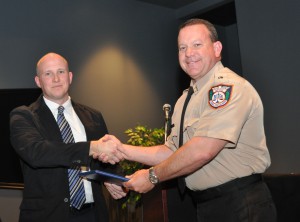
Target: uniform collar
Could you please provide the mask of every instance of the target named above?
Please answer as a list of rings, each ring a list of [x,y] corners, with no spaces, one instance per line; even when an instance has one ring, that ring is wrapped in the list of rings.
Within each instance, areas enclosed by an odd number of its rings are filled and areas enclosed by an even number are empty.
[[[194,83],[191,79],[190,86],[192,86],[194,90],[194,93],[197,93],[205,83],[207,83],[208,80],[212,78],[217,71],[223,68],[224,68],[224,67],[221,61],[218,61],[207,74],[197,81],[195,82]],[[186,90],[188,90],[187,88]]]

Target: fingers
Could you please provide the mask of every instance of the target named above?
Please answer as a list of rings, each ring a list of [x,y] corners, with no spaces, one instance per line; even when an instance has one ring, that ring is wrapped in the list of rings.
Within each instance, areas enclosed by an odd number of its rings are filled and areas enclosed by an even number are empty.
[[[119,161],[124,160],[124,156],[123,153],[118,150],[117,151],[115,154],[116,157]]]
[[[124,159],[122,154],[117,148],[118,145],[113,141],[112,140],[108,140],[106,139],[110,136],[104,136],[104,137],[100,139],[97,141],[92,141],[91,144],[90,155],[92,155],[94,159],[97,159],[103,162],[108,163],[114,164]]]
[[[105,182],[104,184],[111,195],[114,199],[118,199],[122,198],[126,196],[128,191],[124,188],[120,186],[113,184]]]
[[[125,156],[123,145],[115,136],[107,134],[97,141],[92,141],[91,143],[92,147],[91,148],[90,155],[92,155],[94,159],[97,159],[102,162],[106,163],[115,164],[125,159],[126,155]]]
[[[127,182],[124,182],[123,185],[125,187],[128,189],[133,190],[140,193],[145,193],[151,190],[154,186],[149,180],[149,171],[145,169],[144,169],[137,171],[133,174],[125,177],[129,178],[131,179]]]
[[[106,155],[106,159],[109,163],[114,164],[122,160],[123,160],[123,154],[118,151],[117,146],[113,141],[109,140],[109,141],[103,143],[102,146],[103,147],[102,150]]]
[[[118,145],[122,144],[121,143],[114,135],[106,134],[105,136],[101,138],[103,141],[104,142],[106,142],[110,140],[111,141],[112,141]]]

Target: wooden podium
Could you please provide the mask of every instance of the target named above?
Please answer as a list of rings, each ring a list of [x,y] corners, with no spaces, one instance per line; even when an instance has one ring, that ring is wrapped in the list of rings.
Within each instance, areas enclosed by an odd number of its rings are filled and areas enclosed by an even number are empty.
[[[149,192],[143,195],[143,222],[181,222],[183,221],[196,222],[196,207],[189,195],[186,194],[183,199],[179,192],[177,186],[177,180],[175,179],[173,180],[159,185]]]

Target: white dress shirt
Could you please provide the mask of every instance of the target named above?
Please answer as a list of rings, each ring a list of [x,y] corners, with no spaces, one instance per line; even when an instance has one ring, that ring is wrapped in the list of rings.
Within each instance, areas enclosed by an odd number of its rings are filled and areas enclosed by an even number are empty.
[[[82,123],[73,108],[71,103],[71,99],[69,96],[69,99],[62,105],[65,109],[64,110],[64,115],[71,128],[75,142],[82,142],[87,141],[85,129]],[[84,179],[83,181],[84,185],[86,198],[86,202],[84,203],[90,203],[94,202],[92,191],[91,182]],[[46,104],[51,111],[57,121],[58,108],[60,105],[47,99],[47,98],[43,97]],[[83,167],[80,169],[84,172],[88,170],[90,170],[86,167]]]

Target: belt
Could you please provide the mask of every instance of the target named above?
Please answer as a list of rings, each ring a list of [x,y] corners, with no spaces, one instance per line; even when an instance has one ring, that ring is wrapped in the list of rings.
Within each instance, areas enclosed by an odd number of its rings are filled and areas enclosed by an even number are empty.
[[[94,201],[93,203],[89,203],[83,204],[81,208],[79,209],[73,208],[75,207],[70,207],[71,212],[75,214],[78,213],[79,213],[85,210],[85,209],[89,209],[94,207],[95,206]]]
[[[249,186],[258,182],[262,181],[262,175],[260,174],[254,174],[249,176],[238,178],[215,187],[209,188],[205,190],[201,191],[195,191],[189,190],[189,193],[194,201],[198,203],[204,202],[213,199],[217,198],[234,191],[241,190]]]

